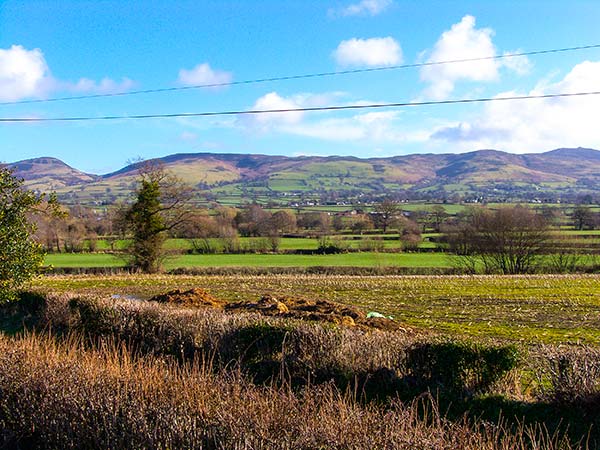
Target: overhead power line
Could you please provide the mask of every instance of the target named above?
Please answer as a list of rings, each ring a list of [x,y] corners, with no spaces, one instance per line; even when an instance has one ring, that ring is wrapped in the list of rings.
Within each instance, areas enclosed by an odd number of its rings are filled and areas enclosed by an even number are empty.
[[[590,92],[563,93],[515,96],[462,99],[435,101],[407,102],[365,104],[333,106],[311,107],[278,109],[260,110],[240,110],[186,113],[128,115],[119,115],[88,117],[82,116],[46,118],[32,117],[8,118],[0,118],[0,122],[26,123],[33,122],[67,122],[90,121],[103,121],[133,119],[142,119],[194,117],[224,116],[235,115],[251,115],[298,112],[335,111],[406,107],[416,107],[420,106],[477,103],[504,101],[559,98],[564,97],[575,97],[600,95],[600,91],[592,91]]]
[[[5,105],[10,105],[55,102],[80,100],[109,97],[116,97],[169,92],[190,90],[204,88],[213,88],[281,81],[314,78],[395,70],[457,63],[461,63],[529,56],[576,51],[600,48],[600,44],[589,45],[572,47],[503,54],[485,57],[469,58],[398,65],[381,67],[367,68],[293,75],[235,81],[227,82],[160,88],[133,91],[72,96],[43,99],[34,99],[4,102],[0,102],[0,106]]]

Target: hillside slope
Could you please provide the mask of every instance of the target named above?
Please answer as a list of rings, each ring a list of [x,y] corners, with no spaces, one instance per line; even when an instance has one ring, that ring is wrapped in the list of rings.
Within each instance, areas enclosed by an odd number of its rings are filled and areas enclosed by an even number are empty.
[[[294,157],[259,155],[200,153],[171,155],[159,159],[166,168],[211,199],[220,200],[226,199],[225,203],[240,203],[247,200],[323,198],[357,198],[364,195],[381,195],[402,192],[416,198],[459,194],[463,195],[508,196],[518,198],[545,193],[556,195],[600,190],[600,150],[578,148],[574,149],[560,149],[538,154],[514,154],[493,150],[481,150],[459,154],[417,154],[384,158],[363,158],[337,156],[323,157],[310,156]],[[56,190],[64,200],[89,202],[112,202],[130,195],[135,186],[138,164],[129,165],[115,172],[100,176],[85,174],[53,158],[38,158],[10,164],[16,174],[27,180],[27,186],[34,189]]]
[[[99,180],[98,176],[88,174],[73,168],[60,160],[52,157],[41,157],[8,164],[6,165],[13,170],[14,175],[25,180],[25,186],[32,190],[49,191],[58,190],[62,188],[79,185],[84,185]]]

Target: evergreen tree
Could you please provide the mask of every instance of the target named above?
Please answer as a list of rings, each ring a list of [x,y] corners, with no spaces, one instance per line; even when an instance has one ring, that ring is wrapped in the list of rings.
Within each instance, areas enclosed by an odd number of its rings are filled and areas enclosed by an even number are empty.
[[[132,243],[128,250],[131,267],[146,273],[155,273],[160,271],[165,257],[165,251],[163,247],[168,232],[180,226],[188,219],[190,212],[187,203],[191,195],[191,190],[182,184],[178,179],[167,173],[161,165],[154,163],[145,163],[140,166],[139,187],[137,191],[136,200],[125,214],[125,220],[132,235]]]
[[[166,229],[164,220],[161,215],[160,188],[158,180],[149,177],[141,179],[141,185],[137,193],[137,200],[128,211],[127,220],[130,225],[133,236],[133,241],[130,249],[131,261],[132,266],[146,273],[154,273],[160,270],[164,256],[163,245],[166,238],[165,233]]]
[[[16,290],[33,277],[38,274],[43,266],[44,256],[41,245],[34,240],[33,235],[36,229],[35,225],[29,220],[29,216],[40,208],[44,202],[44,195],[38,195],[22,188],[23,181],[15,178],[10,170],[4,168],[0,170],[0,304],[16,299]],[[52,196],[49,205],[56,206],[55,200]]]

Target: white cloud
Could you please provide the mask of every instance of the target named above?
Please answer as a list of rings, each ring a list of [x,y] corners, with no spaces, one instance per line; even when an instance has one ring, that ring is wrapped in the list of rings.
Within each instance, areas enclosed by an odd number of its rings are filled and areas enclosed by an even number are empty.
[[[276,113],[260,114],[244,116],[241,120],[248,126],[262,131],[266,131],[283,124],[291,124],[298,123],[302,120],[303,112],[284,112]],[[302,107],[301,98],[288,98],[282,97],[274,91],[259,98],[254,104],[251,109],[260,111],[269,110],[296,109]]]
[[[391,0],[363,0],[359,2],[351,4],[345,7],[340,8],[336,10],[334,9],[330,10],[329,14],[333,16],[356,16],[365,15],[374,16],[379,14],[386,10],[394,2]]]
[[[532,67],[531,61],[525,56],[509,56],[500,60],[499,63],[503,66],[513,71],[519,75],[525,75],[529,73]],[[517,50],[519,51],[505,52],[502,54],[505,56],[513,54],[522,53],[522,50]]]
[[[231,72],[216,70],[212,69],[208,63],[202,63],[189,70],[183,69],[179,70],[178,82],[182,85],[186,86],[207,84],[208,85],[230,83],[233,77]]]
[[[597,132],[597,112],[600,108],[600,98],[596,96],[494,102],[487,104],[481,116],[473,120],[458,122],[438,129],[430,136],[434,139],[450,142],[458,147],[479,148],[493,148],[515,152],[539,152],[561,147],[587,147],[600,148],[600,136]],[[591,91],[597,91],[597,81],[600,77],[600,62],[585,61],[577,65],[561,80],[555,83],[541,82],[528,93],[512,92],[500,93],[498,97],[517,95],[537,95],[557,93],[571,93]]]
[[[401,63],[402,59],[402,50],[399,43],[391,37],[383,38],[360,39],[354,38],[340,42],[333,55],[337,63],[342,66],[365,66],[369,67],[380,66],[388,66]]]
[[[346,95],[344,92],[331,92],[318,94],[308,93],[301,93],[286,97],[282,97],[276,92],[271,92],[259,98],[250,109],[259,111],[270,110],[295,109],[311,107],[319,107],[333,104]],[[239,118],[238,123],[248,129],[263,132],[279,129],[284,125],[289,125],[298,124],[303,120],[305,113],[301,111],[248,115]]]
[[[133,88],[136,84],[132,80],[126,77],[122,78],[120,82],[106,77],[99,82],[86,78],[82,78],[75,83],[62,83],[63,87],[67,90],[75,92],[97,93],[99,94],[116,93],[125,92]]]
[[[28,50],[21,45],[14,45],[7,49],[0,49],[0,101],[16,101],[26,98],[43,98],[55,91],[65,91],[83,93],[107,93],[124,92],[132,88],[136,84],[128,78],[124,78],[120,81],[115,81],[109,78],[104,78],[99,82],[86,78],[82,78],[75,82],[64,81],[55,79],[52,75],[44,56],[43,52],[39,49]]]
[[[342,142],[346,141],[385,142],[401,142],[405,140],[405,135],[398,130],[396,121],[400,113],[397,111],[386,111],[384,112],[372,112],[356,114],[352,116],[343,118],[329,118],[317,120],[306,121],[290,126],[282,127],[281,131],[291,134],[325,140]]]
[[[343,117],[326,117],[326,112],[308,114],[301,112],[275,113],[243,117],[238,124],[248,131],[253,131],[263,133],[279,133],[331,141],[344,142],[360,141],[369,142],[404,142],[408,136],[399,130],[399,121],[400,111],[374,111]],[[345,105],[338,100],[346,94],[339,92],[316,94],[303,93],[284,98],[275,92],[271,92],[258,99],[252,108],[256,110],[289,109],[324,106],[334,104]],[[370,103],[353,101],[352,104]]]
[[[600,95],[548,99],[538,99],[490,102],[485,105],[477,116],[462,121],[427,118],[427,122],[434,125],[416,127],[411,123],[406,123],[402,110],[376,111],[357,113],[299,113],[259,115],[242,124],[246,130],[304,137],[326,141],[351,143],[357,142],[378,146],[405,144],[417,144],[432,151],[464,151],[485,148],[491,148],[518,153],[547,151],[551,149],[563,147],[583,147],[600,148],[600,136],[597,132],[597,112],[600,108]],[[597,91],[597,81],[600,77],[600,61],[585,61],[575,66],[561,79],[550,81],[544,78],[531,90],[524,92],[513,91],[500,93],[497,97]],[[338,102],[331,101],[335,94],[300,94],[287,97],[272,92],[257,100],[254,107],[260,109],[296,108],[311,105],[333,104],[344,105],[339,99],[343,95],[338,93]],[[352,105],[365,102],[352,101]],[[238,120],[237,127],[243,123]]]
[[[503,66],[520,74],[527,73],[530,67],[530,63],[526,56],[500,59],[488,59],[466,62],[425,66],[421,70],[421,80],[430,84],[424,93],[427,97],[440,100],[447,98],[453,91],[456,83],[462,81],[488,82],[495,81],[499,78],[499,69]],[[466,14],[459,23],[452,25],[451,29],[443,33],[436,43],[426,62],[433,62],[480,58],[494,58],[497,54],[492,38],[495,32],[490,28],[476,28],[476,18]]]
[[[187,131],[184,131],[180,134],[179,139],[182,141],[188,142],[192,141],[196,141],[198,139],[198,135],[195,133]]]
[[[52,79],[42,51],[39,49],[28,50],[19,45],[14,45],[7,49],[0,49],[0,99],[4,101],[14,101],[28,97],[39,97],[44,95],[49,89],[52,83]]]

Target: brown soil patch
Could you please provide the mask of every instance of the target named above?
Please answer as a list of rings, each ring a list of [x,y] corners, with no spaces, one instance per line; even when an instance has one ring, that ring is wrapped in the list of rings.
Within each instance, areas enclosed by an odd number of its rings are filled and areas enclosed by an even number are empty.
[[[219,309],[223,309],[226,303],[225,301],[218,299],[199,287],[185,291],[178,289],[169,292],[165,294],[161,294],[153,297],[149,300],[163,303],[167,303],[176,305],[198,307],[207,307]]]
[[[264,295],[257,302],[247,301],[225,304],[225,310],[229,312],[257,312],[265,315],[332,323],[336,324],[364,329],[377,329],[393,331],[410,331],[393,320],[385,318],[367,318],[363,311],[355,307],[321,299],[315,300],[285,297],[278,297],[271,295]]]
[[[314,300],[310,299],[276,296],[268,294],[263,296],[258,301],[244,301],[229,303],[216,298],[202,289],[195,288],[185,291],[178,289],[153,297],[151,301],[183,306],[220,309],[232,313],[239,313],[243,312],[257,313],[268,316],[324,322],[367,330],[377,329],[391,331],[402,331],[406,332],[411,330],[393,320],[386,318],[367,318],[365,313],[359,308],[343,304],[321,299]]]

